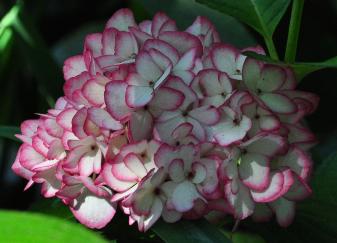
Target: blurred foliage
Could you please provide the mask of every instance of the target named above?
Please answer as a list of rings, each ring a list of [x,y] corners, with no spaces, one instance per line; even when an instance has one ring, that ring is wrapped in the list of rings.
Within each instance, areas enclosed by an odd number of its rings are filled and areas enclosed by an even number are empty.
[[[1,0],[0,5],[0,76],[2,94],[0,100],[0,208],[23,210],[28,209],[42,213],[52,215],[75,222],[68,209],[59,200],[43,199],[39,195],[37,185],[25,193],[21,192],[26,182],[14,175],[10,168],[14,160],[18,145],[12,135],[18,132],[17,127],[23,120],[36,118],[35,113],[44,113],[62,92],[62,64],[67,57],[81,52],[86,34],[103,30],[105,21],[120,7],[130,7],[134,12],[138,21],[150,18],[156,11],[163,11],[176,20],[179,27],[183,29],[193,22],[195,16],[202,15],[209,17],[216,26],[221,36],[222,40],[241,48],[251,45],[264,45],[263,38],[256,33],[253,28],[260,30],[254,22],[248,23],[251,27],[245,25],[234,18],[200,4],[193,0],[120,0],[116,1],[100,0],[93,2],[74,0],[27,0],[18,4],[13,0]],[[260,236],[251,236],[249,232],[259,233],[266,242],[336,242],[335,237],[337,230],[334,224],[336,217],[336,186],[337,142],[337,132],[337,108],[336,104],[337,70],[322,70],[306,76],[300,84],[300,89],[316,93],[321,97],[321,103],[316,113],[308,118],[308,124],[318,136],[321,143],[313,149],[313,157],[318,167],[313,180],[314,191],[319,191],[309,200],[300,205],[295,223],[286,230],[278,227],[273,223],[258,225],[248,222],[240,225],[241,233],[229,234],[234,243],[248,242],[247,237],[263,243]],[[335,0],[306,0],[298,50],[297,61],[314,63],[310,70],[319,68],[327,63],[316,63],[337,55],[337,4]],[[128,227],[127,217],[118,213],[112,222],[101,232],[109,239],[119,242],[162,242],[151,230],[145,234],[139,233],[135,226]],[[279,25],[275,30],[273,23],[267,34],[273,37],[278,53],[283,53],[287,36],[290,13],[288,8]],[[15,214],[12,219],[6,211],[0,214],[1,224],[8,222],[8,228],[12,227],[10,223],[32,220],[28,214],[19,215]],[[153,229],[159,234],[173,235],[169,232],[160,232],[160,225]],[[44,218],[35,229],[44,225],[50,219]],[[16,225],[17,230],[35,230],[33,229]],[[71,223],[57,220],[65,224],[72,231]],[[91,242],[98,242],[88,236],[82,236]],[[252,18],[251,13],[238,19]],[[244,1],[230,1],[237,5]],[[182,238],[176,238],[176,242],[183,242]],[[235,14],[219,9],[236,17]],[[314,188],[324,188],[322,192]],[[11,237],[5,242],[13,242]],[[211,1],[220,3],[224,0]],[[6,239],[1,235],[0,240]],[[321,177],[325,180],[317,179]],[[284,12],[283,8],[280,15]]]
[[[22,243],[22,242],[29,243],[42,243],[47,241],[51,243],[67,242],[78,243],[85,241],[99,243],[109,242],[98,234],[92,232],[81,225],[72,223],[68,221],[53,217],[40,214],[24,212],[5,211],[1,210],[0,213],[1,237],[1,242]]]

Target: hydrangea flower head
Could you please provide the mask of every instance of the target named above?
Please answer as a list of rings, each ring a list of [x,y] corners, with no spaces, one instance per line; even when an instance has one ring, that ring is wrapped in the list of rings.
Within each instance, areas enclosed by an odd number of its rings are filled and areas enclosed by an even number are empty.
[[[80,222],[90,228],[103,228],[112,220],[118,207],[128,216],[130,224],[137,223],[140,231],[146,231],[160,218],[171,224],[183,218],[192,219],[207,217],[213,213],[241,220],[250,217],[257,221],[267,221],[274,215],[281,226],[288,226],[294,217],[296,203],[310,195],[311,191],[308,182],[312,168],[312,162],[307,151],[315,142],[314,136],[302,122],[304,116],[314,112],[318,103],[318,97],[313,94],[297,90],[294,74],[290,69],[265,63],[246,57],[242,52],[249,50],[264,55],[262,47],[251,47],[241,50],[221,42],[218,34],[211,22],[203,17],[198,17],[193,24],[184,31],[178,30],[174,21],[163,13],[157,13],[152,20],[147,20],[137,24],[130,9],[120,9],[109,19],[102,33],[93,33],[86,37],[82,54],[67,59],[64,64],[64,96],[58,99],[55,107],[35,120],[28,120],[22,123],[19,138],[23,141],[12,168],[19,175],[29,180],[25,190],[35,183],[42,184],[42,196],[60,198]]]

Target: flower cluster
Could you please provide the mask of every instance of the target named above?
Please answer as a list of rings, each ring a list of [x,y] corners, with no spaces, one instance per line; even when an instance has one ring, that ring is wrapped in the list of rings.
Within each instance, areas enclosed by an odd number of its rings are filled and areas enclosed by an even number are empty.
[[[22,135],[16,135],[23,141],[12,169],[19,175],[29,180],[26,189],[34,183],[41,183],[43,197],[59,197],[70,209],[80,222],[91,228],[101,228],[111,221],[118,206],[128,216],[130,225],[137,221],[139,231],[147,231],[161,216],[165,222],[176,222],[182,218],[193,219],[204,217],[212,218],[227,215],[241,221],[250,216],[257,221],[269,220],[274,214],[280,226],[288,226],[294,217],[295,203],[312,193],[307,183],[312,169],[312,162],[306,151],[316,142],[313,134],[303,125],[302,118],[316,109],[318,97],[310,93],[295,90],[296,82],[293,72],[288,68],[267,64],[247,57],[241,53],[248,50],[264,55],[263,48],[255,47],[239,50],[230,45],[221,43],[214,27],[205,17],[199,17],[184,31],[179,31],[174,21],[162,13],[157,13],[152,20],[146,20],[137,25],[130,9],[121,9],[109,19],[103,32],[88,35],[85,40],[83,54],[66,59],[64,66],[64,96],[58,99],[55,107],[35,120],[27,120],[21,124]]]

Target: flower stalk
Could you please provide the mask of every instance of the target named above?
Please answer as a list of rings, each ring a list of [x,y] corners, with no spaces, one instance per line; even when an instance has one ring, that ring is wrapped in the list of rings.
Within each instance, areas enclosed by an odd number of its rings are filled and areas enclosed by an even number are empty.
[[[290,63],[294,63],[295,61],[297,50],[299,34],[302,16],[304,4],[304,0],[293,0],[292,10],[289,28],[288,37],[285,56],[285,62]]]

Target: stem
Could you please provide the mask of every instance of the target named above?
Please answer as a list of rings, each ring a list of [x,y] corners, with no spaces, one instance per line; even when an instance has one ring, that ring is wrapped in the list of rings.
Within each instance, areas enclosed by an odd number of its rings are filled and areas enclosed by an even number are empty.
[[[265,42],[269,53],[270,57],[275,60],[279,60],[279,58],[276,48],[272,39],[272,37],[264,37]]]
[[[285,56],[285,62],[290,63],[296,62],[295,61],[296,55],[300,28],[302,15],[304,4],[304,0],[293,0],[291,16],[289,28],[287,44]]]

